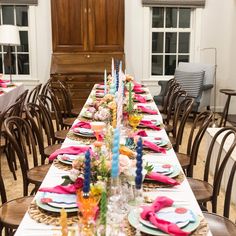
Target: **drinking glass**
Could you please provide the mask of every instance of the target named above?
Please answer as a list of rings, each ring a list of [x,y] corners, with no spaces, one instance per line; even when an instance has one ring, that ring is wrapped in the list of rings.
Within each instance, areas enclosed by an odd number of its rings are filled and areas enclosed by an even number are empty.
[[[136,132],[137,127],[140,123],[141,119],[142,121],[143,115],[141,114],[135,113],[133,114],[129,114],[128,121],[129,119],[129,123],[132,127],[134,132],[135,130]]]

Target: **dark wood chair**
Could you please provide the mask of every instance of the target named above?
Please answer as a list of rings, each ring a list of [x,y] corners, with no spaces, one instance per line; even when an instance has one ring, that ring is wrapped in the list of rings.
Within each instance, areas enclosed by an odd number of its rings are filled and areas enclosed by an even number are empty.
[[[207,153],[205,165],[204,172],[203,180],[191,178],[188,178],[189,183],[196,198],[199,204],[205,207],[206,203],[210,201],[212,204],[213,212],[216,212],[216,207],[217,199],[216,195],[218,196],[221,184],[223,173],[224,175],[225,168],[227,164],[231,154],[236,146],[236,129],[232,127],[226,127],[219,130],[214,136],[211,142]],[[210,167],[214,161],[215,165],[213,172],[213,182],[212,185],[209,181],[210,171]],[[215,149],[217,145],[218,140],[216,139],[221,139],[219,146],[219,152],[217,149],[217,154],[215,153]],[[219,138],[220,134],[222,136]]]
[[[188,177],[192,177],[193,173],[193,166],[196,165],[197,158],[200,145],[203,137],[209,125],[212,120],[213,114],[211,111],[205,111],[203,112],[198,114],[195,119],[192,125],[188,140],[187,149],[186,153],[178,152],[176,152],[177,157],[182,167],[185,171]]]
[[[7,151],[9,156],[17,156],[19,161],[22,175],[23,179],[23,188],[24,196],[28,196],[28,187],[30,183],[34,185],[34,190],[30,193],[32,194],[37,191],[43,180],[50,166],[49,164],[45,165],[38,165],[38,154],[36,138],[38,141],[40,134],[36,128],[33,133],[31,127],[25,119],[18,117],[13,116],[6,119],[4,123],[6,135],[9,141],[9,146],[8,144]],[[29,158],[31,158],[32,164],[31,164],[34,167],[30,167],[30,164]]]
[[[27,115],[27,119],[32,128],[32,130],[37,129],[39,130],[39,135],[38,144],[40,153],[42,158],[41,160],[41,164],[44,164],[47,157],[48,157],[56,150],[61,148],[61,143],[56,143],[56,138],[55,138],[53,125],[49,111],[43,106],[40,103],[40,105],[33,103],[29,103],[25,105],[26,115]],[[44,144],[47,143],[47,145]]]
[[[204,212],[204,216],[208,223],[211,231],[214,236],[220,236],[224,235],[225,236],[229,236],[236,235],[236,224],[229,219],[230,213],[230,207],[232,192],[232,190],[234,187],[233,183],[235,175],[236,169],[236,162],[234,162],[231,169],[228,180],[228,183],[226,188],[225,197],[223,205],[223,214],[221,215],[215,213],[219,212],[217,211],[218,187],[220,188],[220,186],[217,186],[217,187],[213,193],[212,201],[214,206],[212,210],[212,213],[206,212]]]
[[[191,112],[192,107],[194,102],[194,99],[190,97],[185,97],[184,99],[177,104],[176,109],[174,112],[173,123],[172,125],[167,125],[165,128],[168,134],[172,133],[172,136],[169,135],[170,142],[171,142],[175,151],[177,152],[179,151],[179,147],[181,144],[184,131],[187,120]]]
[[[5,188],[2,175],[0,172],[0,192],[2,205],[0,207],[0,235],[2,235],[2,230],[4,229],[5,230],[5,234],[6,236],[10,236],[14,235],[15,230],[17,229],[27,210],[30,204],[33,200],[33,196],[29,196],[21,197],[8,201],[7,202],[7,197]]]
[[[61,129],[66,127],[62,126],[61,127],[61,122],[62,118],[60,114],[61,113],[53,112],[57,109],[53,107],[55,106],[55,105],[51,98],[51,97],[41,94],[40,93],[38,100],[39,100],[39,104],[44,107],[47,112],[47,116],[50,123],[49,123],[51,128],[49,129],[53,130],[53,136],[51,137],[55,137],[55,140],[59,142],[63,142],[65,139],[69,130],[70,129]],[[56,128],[54,130],[54,127],[53,122],[51,126],[51,122],[53,119],[53,115],[55,115],[55,124]],[[54,142],[51,143],[54,144]],[[51,145],[50,143],[49,145]]]
[[[39,84],[32,89],[29,93],[27,99],[27,103],[31,103],[29,102],[36,103],[37,101],[37,99],[41,89],[42,85],[41,83]]]

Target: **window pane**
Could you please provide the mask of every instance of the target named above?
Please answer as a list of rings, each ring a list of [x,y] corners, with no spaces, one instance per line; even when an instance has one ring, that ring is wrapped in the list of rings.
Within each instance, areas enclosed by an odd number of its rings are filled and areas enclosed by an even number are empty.
[[[164,24],[164,8],[153,8],[152,23],[152,27],[155,28],[163,28]]]
[[[28,26],[28,7],[26,6],[16,6],[16,24],[19,26]]]
[[[152,75],[162,75],[163,73],[163,56],[161,55],[153,55],[152,58]]]
[[[29,51],[28,44],[28,31],[22,31],[18,32],[20,33],[20,39],[21,45],[17,47],[18,52],[27,52]]]
[[[29,55],[27,54],[18,54],[18,74],[29,74]]]
[[[189,53],[190,37],[190,33],[179,33],[179,53]]]
[[[177,33],[166,33],[166,45],[165,52],[168,53],[176,53],[176,47]]]
[[[3,24],[9,24],[14,25],[14,7],[12,6],[2,6],[3,22]]]
[[[179,11],[179,27],[182,28],[190,28],[191,14],[191,9],[187,8],[180,8]]]
[[[4,62],[5,74],[10,74],[10,70],[11,70],[11,74],[15,74],[16,72],[16,66],[15,68],[16,62],[16,57],[14,53],[12,53],[11,56],[11,61],[10,58],[8,55],[10,54],[4,54]]]
[[[156,32],[152,33],[152,52],[155,53],[163,53],[163,39],[164,33],[159,33]]]
[[[177,8],[166,8],[166,27],[169,28],[176,28],[177,26]]]
[[[178,58],[178,63],[181,62],[189,62],[189,55],[179,55]]]
[[[176,66],[176,55],[166,55],[165,58],[165,75],[174,75],[175,70]]]

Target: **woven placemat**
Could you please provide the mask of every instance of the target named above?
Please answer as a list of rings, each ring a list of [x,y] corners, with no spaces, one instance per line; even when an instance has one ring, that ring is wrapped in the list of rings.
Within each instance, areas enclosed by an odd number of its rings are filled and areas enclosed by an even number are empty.
[[[53,213],[42,210],[36,205],[35,201],[31,203],[29,207],[28,212],[31,218],[39,223],[43,223],[49,225],[59,226],[60,224],[60,214]],[[76,212],[76,217],[75,215],[73,216],[68,215],[67,219],[67,223],[69,227],[70,226],[73,224],[78,222],[78,217]]]
[[[69,139],[81,142],[85,144],[91,144],[95,142],[96,141],[96,137],[92,138],[88,138],[79,136],[74,134],[73,132],[69,131],[67,134],[67,136]]]
[[[200,216],[199,216],[201,220],[200,219],[200,224],[197,229],[193,232],[190,234],[193,236],[203,236],[207,235],[207,234],[209,231],[209,227],[207,223],[207,222],[204,217]],[[130,225],[127,218],[126,217],[124,225],[125,231],[125,235],[130,236],[134,236],[136,233],[136,229]],[[142,233],[140,234],[143,236],[147,236],[150,234]]]
[[[61,162],[57,159],[54,159],[53,164],[56,168],[67,171],[72,169],[72,166],[68,164],[68,165]]]
[[[174,186],[158,182],[150,181],[144,181],[143,184],[143,189],[145,192],[149,192],[154,190],[152,189],[157,189],[157,191],[159,190],[156,188],[169,188]],[[176,177],[172,179],[174,179],[180,183],[184,182],[185,176],[182,172]]]

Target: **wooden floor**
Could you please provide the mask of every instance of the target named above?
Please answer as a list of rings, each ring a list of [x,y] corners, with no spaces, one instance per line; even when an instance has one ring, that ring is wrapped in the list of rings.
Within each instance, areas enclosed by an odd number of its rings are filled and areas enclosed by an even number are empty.
[[[21,197],[23,194],[23,187],[20,168],[18,166],[17,175],[17,181],[14,181],[12,174],[9,170],[6,159],[3,155],[1,158],[1,161],[2,173],[4,180],[5,185],[7,192],[7,196],[8,200],[15,199],[13,198]],[[205,162],[204,160],[206,152],[205,142],[203,138],[203,141],[200,147],[200,149],[198,161],[197,165],[194,170],[194,177],[202,179]],[[234,222],[236,218],[236,207],[232,205],[231,217],[230,217]],[[186,134],[184,137],[183,144],[180,150],[185,150],[184,146],[187,142],[187,140],[188,136]],[[222,191],[220,194],[220,198],[219,203],[221,203],[223,198],[224,194]],[[187,123],[187,130],[189,133],[191,123]],[[222,209],[222,205],[220,205],[221,210]]]

